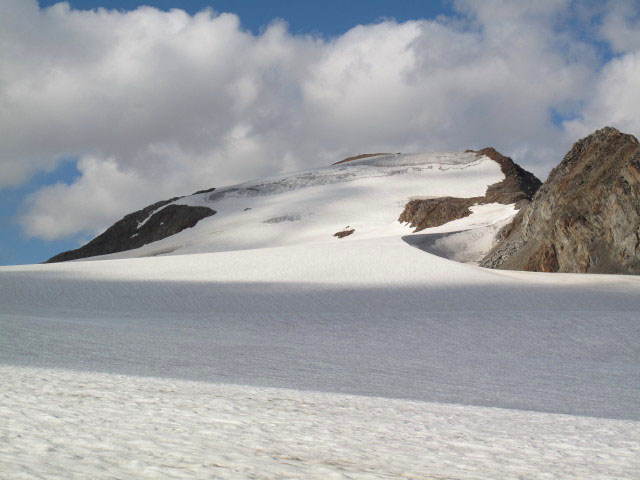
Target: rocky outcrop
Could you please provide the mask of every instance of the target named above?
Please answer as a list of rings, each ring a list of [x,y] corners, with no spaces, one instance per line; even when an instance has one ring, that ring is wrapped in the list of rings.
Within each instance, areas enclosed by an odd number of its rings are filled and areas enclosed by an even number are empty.
[[[364,153],[366,154],[362,154],[346,158],[331,165],[337,165],[356,160],[368,158],[383,155],[390,155],[390,153]]]
[[[351,229],[348,227],[344,230],[340,231],[333,234],[333,236],[339,238],[343,238],[352,234],[355,232],[355,229]]]
[[[492,268],[554,272],[579,272],[640,274],[640,145],[635,137],[622,133],[612,127],[606,127],[575,143],[559,165],[551,171],[548,179],[538,191],[529,205],[521,209],[512,222],[499,233],[498,242],[480,264]]]
[[[410,223],[415,232],[442,225],[451,221],[469,216],[472,212],[469,207],[482,202],[484,197],[459,198],[455,197],[438,197],[431,199],[424,199],[410,200],[406,205],[398,220],[403,223]]]
[[[505,176],[503,180],[495,184],[488,186],[484,196],[467,198],[449,197],[410,200],[406,205],[398,220],[403,223],[408,222],[415,232],[442,225],[451,221],[471,215],[470,207],[474,205],[491,203],[516,204],[519,209],[523,203],[531,199],[542,183],[537,177],[513,162],[511,158],[504,156],[492,148],[486,148],[478,151],[466,150],[481,156],[485,156],[497,162]]]
[[[484,197],[484,203],[517,204],[523,200],[531,200],[534,195],[543,183],[533,174],[524,169],[517,164],[510,158],[503,155],[492,148],[485,148],[475,152],[479,155],[488,157],[500,165],[501,170],[505,177],[502,181],[488,187]]]
[[[130,250],[162,239],[194,226],[202,219],[214,215],[216,211],[206,207],[198,207],[170,204],[181,197],[177,197],[169,200],[158,202],[143,209],[126,216],[97,237],[85,245],[77,249],[61,253],[49,259],[46,263],[60,262]]]

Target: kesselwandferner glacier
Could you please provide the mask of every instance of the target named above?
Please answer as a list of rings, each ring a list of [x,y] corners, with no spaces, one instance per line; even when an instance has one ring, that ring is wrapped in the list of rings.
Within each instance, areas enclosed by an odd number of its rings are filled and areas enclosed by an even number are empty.
[[[115,478],[572,479],[637,479],[640,468],[640,277],[632,275],[562,273],[565,265],[605,265],[619,257],[621,264],[632,265],[633,242],[619,225],[604,225],[606,218],[633,217],[640,158],[620,132],[605,129],[577,143],[565,165],[544,184],[494,150],[417,154],[374,154],[323,168],[271,177],[161,202],[129,215],[82,248],[53,257],[50,264],[0,267],[0,478],[110,479]],[[556,188],[570,188],[579,196],[584,182],[610,193],[599,209],[585,210],[579,197],[563,203],[563,213],[553,210]],[[573,233],[604,231],[628,257],[603,255],[603,246],[569,244],[576,256],[559,245],[587,237]],[[618,168],[602,186],[588,172],[608,160]],[[556,273],[481,268],[489,259],[512,260],[519,270],[550,270]],[[556,234],[537,250],[531,242],[547,228]],[[572,205],[583,209],[567,222]]]

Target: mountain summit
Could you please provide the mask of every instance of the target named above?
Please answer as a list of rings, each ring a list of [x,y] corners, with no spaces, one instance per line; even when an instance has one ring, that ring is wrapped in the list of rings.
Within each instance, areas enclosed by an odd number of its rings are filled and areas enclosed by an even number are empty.
[[[459,260],[478,262],[487,251],[496,232],[515,213],[514,204],[530,197],[540,184],[539,180],[493,149],[476,151],[414,154],[363,154],[327,167],[281,175],[227,187],[197,192],[192,195],[160,202],[128,215],[83,247],[54,256],[49,263],[90,257],[119,258],[238,250],[291,245],[306,245],[333,242],[368,241],[374,238],[410,236],[412,219],[396,220],[402,211],[414,203],[436,198],[445,200],[430,210],[440,217],[438,234],[474,230],[474,238],[483,238],[482,244],[468,246],[464,258],[452,256]],[[454,202],[464,204],[453,216],[447,213]]]

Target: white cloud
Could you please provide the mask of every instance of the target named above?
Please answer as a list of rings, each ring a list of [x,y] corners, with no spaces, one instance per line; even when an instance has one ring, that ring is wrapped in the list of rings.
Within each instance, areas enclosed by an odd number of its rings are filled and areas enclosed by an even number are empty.
[[[59,183],[42,189],[28,199],[29,221],[23,223],[27,234],[40,237],[47,240],[55,239],[68,234],[69,231],[76,232],[78,225],[105,225],[136,201],[139,195],[148,195],[154,192],[138,192],[141,186],[148,189],[150,185],[142,181],[135,172],[124,173],[112,159],[100,159],[87,156],[78,162],[78,169],[82,176],[78,181],[70,185]]]
[[[566,123],[567,132],[574,138],[578,138],[587,134],[605,124],[613,126],[626,133],[632,133],[639,137],[640,129],[640,50],[612,60],[604,69],[594,90],[594,94],[584,108],[580,118]]]
[[[610,0],[606,7],[606,13],[602,22],[601,31],[602,36],[616,53],[622,53],[640,50],[640,10],[637,1],[627,0],[620,0],[612,1]]]
[[[41,11],[34,0],[0,0],[0,187],[21,183],[35,171],[51,168],[61,156],[78,156],[81,176],[74,184],[43,187],[29,199],[21,221],[27,234],[52,240],[79,232],[97,232],[130,211],[160,199],[282,171],[322,165],[365,151],[411,151],[476,148],[492,145],[542,175],[558,161],[573,139],[551,121],[550,111],[577,112],[599,84],[599,99],[585,109],[599,122],[609,123],[603,85],[606,81],[622,83],[636,72],[632,66],[609,65],[600,76],[594,66],[595,48],[557,25],[571,13],[568,1],[530,2],[456,2],[459,16],[431,21],[387,22],[357,27],[334,39],[290,35],[285,24],[277,21],[257,36],[243,30],[236,15],[204,11],[192,17],[180,10],[165,12],[145,7],[130,12],[73,10],[65,3]],[[580,117],[585,126],[592,120]]]
[[[594,86],[585,97],[584,105],[579,117],[565,124],[567,134],[574,138],[579,138],[604,125],[611,125],[624,132],[640,136],[640,117],[638,113],[640,101],[640,5],[636,2],[620,0],[618,1],[609,1],[606,5],[600,27],[600,35],[617,55],[606,64],[597,75]]]

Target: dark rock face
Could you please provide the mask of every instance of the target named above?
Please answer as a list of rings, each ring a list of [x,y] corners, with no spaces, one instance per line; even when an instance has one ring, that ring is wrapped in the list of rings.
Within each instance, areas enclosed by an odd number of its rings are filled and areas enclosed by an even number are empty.
[[[355,229],[350,229],[347,227],[348,228],[342,231],[337,232],[332,236],[339,238],[343,238],[352,234],[355,232]]]
[[[415,232],[442,225],[451,221],[469,216],[472,212],[469,207],[478,204],[495,203],[510,204],[515,203],[518,208],[531,199],[542,183],[537,177],[513,162],[511,158],[504,156],[492,148],[486,148],[478,151],[470,151],[482,156],[486,156],[498,163],[505,177],[501,182],[488,186],[484,196],[467,198],[447,197],[441,197],[429,199],[412,200],[407,203],[398,220],[403,223],[408,221]]]
[[[472,212],[469,207],[482,202],[484,197],[461,198],[453,197],[437,197],[439,198],[428,199],[412,200],[407,203],[398,220],[403,223],[406,222],[410,223],[415,232],[442,225],[451,221],[469,216]]]
[[[530,204],[520,210],[512,222],[499,233],[498,242],[481,263],[485,267],[505,269],[553,272],[578,272],[640,274],[640,145],[635,137],[622,133],[612,127],[606,127],[575,143],[559,165],[551,173]]]
[[[336,165],[356,160],[373,157],[383,155],[389,155],[389,153],[364,153],[366,154],[362,154],[346,158],[331,165]]]
[[[485,199],[484,203],[499,203],[506,204],[517,203],[523,200],[531,200],[536,192],[541,187],[542,183],[536,176],[516,164],[512,159],[501,154],[492,148],[485,148],[475,152],[479,155],[484,155],[495,161],[500,165],[502,173],[505,175],[505,179],[500,182],[489,186],[485,194]]]
[[[61,253],[49,259],[46,263],[60,262],[124,251],[134,249],[178,233],[184,229],[193,227],[199,220],[215,214],[216,211],[206,207],[195,207],[183,205],[168,205],[181,197],[177,197],[169,200],[158,202],[126,216],[97,237],[85,245],[77,249]],[[139,227],[139,225],[146,220],[144,224]]]
[[[195,195],[200,194],[214,192],[212,191],[216,190],[216,187],[206,189],[197,191],[192,194]]]

